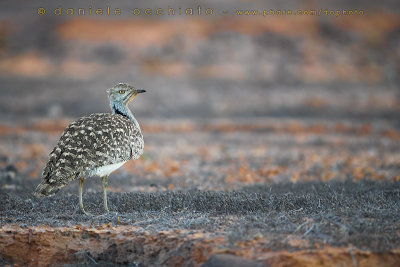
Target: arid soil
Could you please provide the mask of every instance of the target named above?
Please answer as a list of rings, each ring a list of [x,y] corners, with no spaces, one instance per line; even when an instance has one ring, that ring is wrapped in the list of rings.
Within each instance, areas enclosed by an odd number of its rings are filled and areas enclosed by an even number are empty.
[[[94,215],[88,217],[80,213],[78,206],[77,183],[71,184],[53,197],[40,199],[33,197],[32,190],[39,181],[40,172],[51,146],[55,143],[66,121],[56,123],[44,122],[26,126],[2,127],[3,152],[2,156],[1,225],[0,251],[5,262],[53,264],[82,264],[107,263],[150,265],[199,265],[216,253],[227,253],[274,266],[284,266],[292,264],[307,265],[314,262],[320,265],[352,264],[367,265],[372,261],[389,266],[399,261],[400,199],[398,137],[396,130],[388,130],[385,125],[341,125],[325,123],[311,125],[297,121],[259,121],[252,123],[248,119],[246,123],[217,122],[208,124],[194,124],[186,121],[163,123],[142,124],[147,146],[144,155],[140,160],[129,163],[110,177],[109,214],[103,216],[100,178],[90,178],[85,185],[84,201],[87,210]]]

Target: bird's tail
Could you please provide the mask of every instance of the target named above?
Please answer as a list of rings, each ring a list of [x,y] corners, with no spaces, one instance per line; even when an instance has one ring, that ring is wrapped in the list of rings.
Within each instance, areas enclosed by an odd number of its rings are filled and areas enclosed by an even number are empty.
[[[33,193],[36,197],[42,197],[51,196],[58,192],[60,189],[67,185],[70,181],[74,179],[74,176],[70,176],[69,179],[51,179],[50,180],[48,176],[46,176],[39,185],[38,185]]]
[[[46,181],[43,180],[36,188],[33,194],[37,197],[41,197],[54,195],[57,191],[59,191],[61,187],[54,186],[54,184],[50,184]]]
[[[52,196],[65,186],[71,181],[75,179],[77,175],[70,171],[64,169],[59,172],[61,172],[65,173],[62,175],[57,175],[53,173],[48,170],[47,165],[44,171],[43,171],[41,183],[38,185],[33,193],[36,197]]]

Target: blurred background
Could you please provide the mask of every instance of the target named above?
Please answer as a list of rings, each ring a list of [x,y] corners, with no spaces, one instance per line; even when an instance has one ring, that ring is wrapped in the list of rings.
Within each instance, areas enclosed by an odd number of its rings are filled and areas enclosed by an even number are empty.
[[[108,111],[105,90],[118,82],[127,82],[148,90],[147,94],[138,99],[132,106],[138,118],[200,118],[277,117],[281,116],[356,119],[370,120],[376,118],[395,119],[400,107],[399,83],[400,57],[400,27],[399,6],[397,1],[307,1],[285,4],[278,1],[255,1],[191,1],[184,3],[180,1],[43,1],[1,1],[0,6],[0,63],[1,95],[0,110],[2,121],[6,123],[40,118],[75,117],[90,113]],[[363,11],[365,15],[277,16],[236,15],[238,10],[275,10],[321,10],[334,11]],[[183,14],[188,7],[194,9],[194,15],[178,15],[179,7]],[[105,12],[109,6],[112,14],[94,15],[98,7]],[[45,15],[37,15],[38,7],[46,10]],[[164,10],[164,15],[154,15],[159,7]],[[154,13],[147,17],[144,13],[147,7]],[[167,15],[168,8],[175,9],[175,15]],[[205,15],[205,9],[213,9],[213,15]],[[135,8],[141,11],[140,15],[131,14]],[[62,15],[54,15],[55,8],[61,10]],[[120,9],[121,15],[113,15],[114,9]],[[79,8],[86,11],[85,15],[78,15]],[[87,14],[91,6],[92,15]],[[202,9],[198,16],[198,6]]]
[[[72,119],[96,112],[110,112],[105,90],[121,81],[148,90],[130,105],[144,132],[147,144],[144,159],[136,165],[126,167],[132,174],[145,176],[152,173],[161,180],[167,177],[180,178],[165,183],[171,187],[192,182],[198,186],[217,177],[217,183],[241,182],[294,181],[301,179],[330,179],[347,177],[397,179],[400,166],[398,153],[400,97],[400,7],[397,1],[301,1],[286,3],[279,1],[157,1],[0,1],[0,118],[1,148],[4,166],[14,166],[18,171],[38,179],[48,154],[64,128]],[[269,11],[309,11],[336,12],[328,15],[246,15],[246,10]],[[31,166],[25,162],[30,157],[37,162]],[[193,9],[194,15],[184,15],[188,8]],[[145,9],[150,9],[154,15],[144,15]],[[157,9],[162,9],[165,15],[155,15]],[[103,15],[95,15],[96,10],[101,8]],[[338,15],[337,11],[355,14]],[[196,183],[188,174],[200,179]],[[171,8],[176,15],[167,15]]]

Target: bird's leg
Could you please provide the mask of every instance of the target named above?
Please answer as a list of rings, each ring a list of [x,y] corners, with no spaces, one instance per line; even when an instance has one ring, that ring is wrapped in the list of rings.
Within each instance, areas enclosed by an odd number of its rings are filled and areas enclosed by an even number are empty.
[[[83,183],[85,179],[84,178],[80,178],[79,181],[79,198],[80,208],[82,212],[86,215],[89,215],[84,209],[82,198],[83,188]]]
[[[108,179],[108,175],[102,177],[103,192],[104,208],[107,213],[109,212],[109,211],[107,203],[107,193]]]

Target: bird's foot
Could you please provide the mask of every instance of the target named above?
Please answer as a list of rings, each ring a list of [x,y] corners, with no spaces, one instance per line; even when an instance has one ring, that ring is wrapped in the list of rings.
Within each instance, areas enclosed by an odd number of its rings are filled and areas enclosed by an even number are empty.
[[[91,216],[91,214],[87,212],[81,207],[80,210],[83,214],[87,216]]]
[[[83,211],[83,214],[87,216],[91,216],[91,214],[85,211]]]

